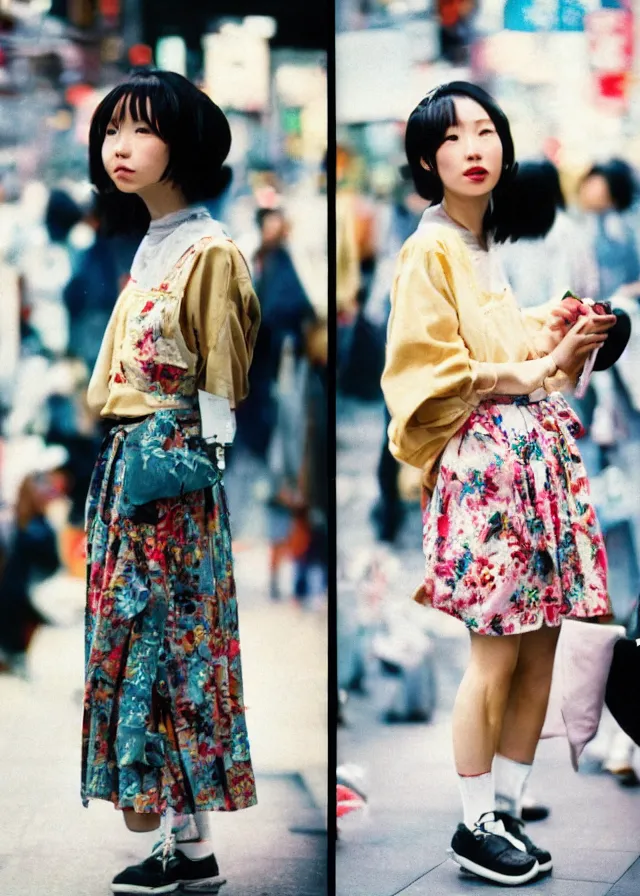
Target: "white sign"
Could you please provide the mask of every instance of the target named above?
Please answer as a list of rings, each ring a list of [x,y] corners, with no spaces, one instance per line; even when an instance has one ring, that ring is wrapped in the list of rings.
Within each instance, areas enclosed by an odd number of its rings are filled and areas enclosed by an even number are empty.
[[[269,105],[270,65],[268,42],[263,38],[240,26],[225,28],[223,33],[206,35],[203,40],[205,63],[205,89],[209,96],[221,107],[246,112],[263,112]]]
[[[187,54],[185,40],[179,36],[168,36],[158,40],[156,47],[156,51],[155,56],[158,68],[164,70],[171,71],[186,77],[187,71]]]
[[[343,33],[336,35],[336,115],[338,124],[396,120],[402,120],[421,98],[411,96],[411,73],[413,54],[410,38],[405,31],[398,29],[370,29]]]

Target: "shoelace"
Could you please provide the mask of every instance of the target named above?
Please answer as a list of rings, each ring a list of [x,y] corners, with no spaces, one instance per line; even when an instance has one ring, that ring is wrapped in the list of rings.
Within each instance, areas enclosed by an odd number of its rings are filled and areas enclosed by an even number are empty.
[[[479,818],[474,830],[474,835],[480,834],[485,838],[492,835],[501,837],[511,843],[513,847],[523,852],[527,851],[526,844],[521,840],[507,831],[501,818],[495,812],[486,812]],[[502,831],[497,832],[485,829],[484,825],[488,823],[499,823],[502,827]],[[524,824],[521,820],[515,819],[523,826]],[[486,818],[486,821],[482,820]]]
[[[162,816],[163,834],[163,838],[159,846],[159,851],[161,849],[163,871],[166,871],[169,862],[174,856],[176,839],[173,830],[173,823],[175,815],[175,811],[171,807],[167,807]]]

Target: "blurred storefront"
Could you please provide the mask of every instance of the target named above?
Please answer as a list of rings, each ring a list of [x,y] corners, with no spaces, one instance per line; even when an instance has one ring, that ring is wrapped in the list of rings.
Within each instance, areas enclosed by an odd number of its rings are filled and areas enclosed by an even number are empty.
[[[365,159],[369,176],[379,180],[376,170],[390,165],[396,170],[403,161],[403,123],[418,100],[436,84],[456,78],[468,78],[483,84],[498,98],[509,117],[520,157],[547,155],[561,168],[569,185],[595,160],[616,155],[640,165],[640,63],[637,51],[640,25],[630,0],[489,0],[480,3],[470,0],[343,0],[338,4],[337,69],[338,139]]]

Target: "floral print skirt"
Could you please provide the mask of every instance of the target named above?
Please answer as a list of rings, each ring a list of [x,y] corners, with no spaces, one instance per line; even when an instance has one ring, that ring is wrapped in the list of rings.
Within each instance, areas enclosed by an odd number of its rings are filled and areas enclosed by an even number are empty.
[[[86,674],[82,736],[82,800],[86,806],[91,798],[112,801],[117,808],[159,813],[169,806],[180,812],[242,809],[257,802],[245,720],[237,612],[228,511],[222,480],[210,488],[140,506],[132,514],[125,511],[122,493],[124,466],[122,450],[132,423],[114,427],[104,441],[94,471],[87,503],[87,589],[85,654]]]
[[[607,585],[607,565],[604,543],[590,496],[588,478],[574,439],[583,433],[579,420],[559,392],[534,403],[526,396],[492,398],[481,403],[447,446],[442,455],[436,486],[423,514],[423,546],[426,559],[425,581],[415,597],[418,602],[430,605],[464,621],[470,630],[485,635],[510,635],[539,629],[542,625],[557,626],[565,615],[584,619],[610,613]]]

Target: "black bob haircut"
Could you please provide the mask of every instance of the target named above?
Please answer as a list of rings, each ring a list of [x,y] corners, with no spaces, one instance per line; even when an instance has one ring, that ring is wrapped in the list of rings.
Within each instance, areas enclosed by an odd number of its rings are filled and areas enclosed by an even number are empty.
[[[508,120],[505,114],[492,97],[480,86],[464,81],[454,81],[436,87],[419,103],[408,119],[405,137],[405,149],[410,170],[418,195],[432,203],[440,203],[443,198],[443,184],[437,173],[435,158],[437,151],[444,141],[447,129],[457,124],[454,97],[465,97],[474,100],[484,109],[494,125],[501,142],[503,151],[503,168],[484,220],[484,233],[492,235],[496,242],[514,241],[523,236],[543,236],[546,230],[534,227],[535,221],[526,222],[527,206],[522,204],[522,195],[516,203],[512,188],[517,177],[518,167],[515,157],[515,149]],[[426,170],[421,163],[421,159],[427,163],[431,170]]]
[[[512,179],[509,189],[509,207],[521,209],[517,230],[518,238],[535,238],[547,235],[555,221],[557,209],[565,209],[566,204],[557,167],[547,160],[520,162],[516,175]]]
[[[620,212],[628,210],[632,205],[638,193],[638,185],[635,174],[631,166],[623,160],[615,158],[606,163],[594,165],[585,176],[582,182],[594,176],[600,176],[604,178],[607,184],[614,208]]]
[[[149,69],[133,72],[100,102],[92,118],[89,137],[89,162],[90,180],[96,189],[99,214],[108,233],[144,233],[149,226],[150,218],[146,205],[137,195],[120,192],[107,174],[102,161],[102,147],[107,129],[117,109],[120,121],[128,111],[135,121],[142,121],[169,146],[169,161],[163,177],[180,188],[189,204],[213,200],[224,192],[231,180],[231,169],[224,164],[231,148],[231,132],[225,115],[215,103],[189,81],[177,73]]]

